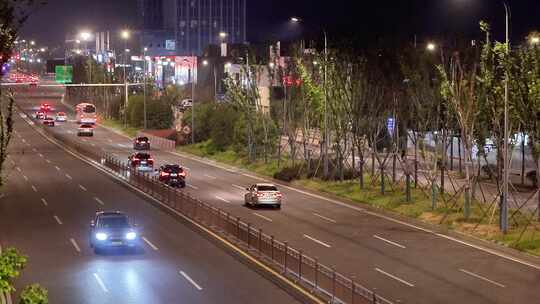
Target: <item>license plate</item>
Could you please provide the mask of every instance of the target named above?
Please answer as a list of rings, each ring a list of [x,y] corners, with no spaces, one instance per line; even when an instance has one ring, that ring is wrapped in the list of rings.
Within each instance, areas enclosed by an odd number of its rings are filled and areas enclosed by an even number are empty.
[[[171,177],[176,177],[178,175],[176,174],[171,174]]]
[[[118,246],[116,245],[121,245],[124,243],[120,241],[113,241],[112,244],[113,245]]]
[[[146,161],[142,161],[141,163],[142,165],[146,165],[148,163]]]

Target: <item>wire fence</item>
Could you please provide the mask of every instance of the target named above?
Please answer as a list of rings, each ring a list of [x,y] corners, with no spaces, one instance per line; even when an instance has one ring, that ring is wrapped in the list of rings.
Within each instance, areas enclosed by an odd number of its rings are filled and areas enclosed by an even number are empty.
[[[173,188],[161,182],[154,176],[134,169],[125,161],[120,160],[107,153],[101,153],[79,143],[71,136],[54,132],[47,132],[53,137],[75,151],[117,175],[127,182],[173,209],[231,242],[240,247],[251,255],[300,285],[332,303],[356,304],[371,303],[392,304],[392,302],[377,294],[349,278],[341,274],[334,269],[323,264],[301,250],[292,247],[286,242],[279,241],[272,235],[268,235],[261,229],[221,209],[201,201],[182,189]],[[46,130],[47,128],[38,123],[37,125]]]

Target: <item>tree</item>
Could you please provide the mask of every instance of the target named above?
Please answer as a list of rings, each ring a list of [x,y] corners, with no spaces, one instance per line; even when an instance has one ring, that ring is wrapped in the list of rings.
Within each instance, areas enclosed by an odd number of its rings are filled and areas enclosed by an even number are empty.
[[[48,294],[47,290],[43,288],[38,284],[31,284],[33,285],[26,286],[23,290],[20,296],[20,299],[19,304],[48,304]]]
[[[11,0],[0,0],[0,67],[10,60],[14,43],[17,38],[18,33],[22,26],[29,16],[37,7],[37,5],[42,5],[46,1],[26,0],[15,1]],[[11,93],[3,93],[0,86],[0,187],[4,182],[2,172],[3,165],[7,156],[7,148],[11,139],[11,135],[13,128],[13,119],[12,121],[14,99]],[[5,75],[0,73],[0,79]]]

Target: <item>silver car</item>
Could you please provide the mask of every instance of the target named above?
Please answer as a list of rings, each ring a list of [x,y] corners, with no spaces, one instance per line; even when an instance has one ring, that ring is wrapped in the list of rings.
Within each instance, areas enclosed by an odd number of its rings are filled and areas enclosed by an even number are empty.
[[[259,183],[252,185],[245,189],[249,192],[245,194],[245,206],[272,206],[278,209],[282,208],[281,207],[282,197],[282,193],[278,190],[276,186],[272,184]]]

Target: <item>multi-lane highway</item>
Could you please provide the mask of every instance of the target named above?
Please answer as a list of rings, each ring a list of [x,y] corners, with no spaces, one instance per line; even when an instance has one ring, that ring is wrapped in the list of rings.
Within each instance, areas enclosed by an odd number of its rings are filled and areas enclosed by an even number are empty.
[[[293,297],[233,257],[210,241],[172,217],[154,207],[142,198],[97,170],[67,153],[41,136],[17,115],[14,136],[10,146],[10,156],[5,167],[9,179],[0,199],[0,243],[3,247],[13,246],[29,256],[29,263],[16,284],[19,290],[28,283],[37,282],[49,290],[50,303],[271,303],[298,303]],[[116,251],[96,255],[89,246],[88,237],[90,221],[97,210],[121,210],[127,212],[141,228],[141,250],[135,254]]]
[[[322,262],[355,279],[359,283],[396,302],[411,303],[540,303],[540,295],[535,291],[540,282],[540,263],[538,259],[523,256],[477,241],[467,241],[373,212],[358,206],[348,204],[283,185],[281,189],[284,195],[282,211],[251,209],[243,206],[244,187],[262,178],[244,172],[221,167],[209,162],[188,156],[153,150],[152,154],[158,165],[165,163],[179,163],[189,169],[188,189],[195,196],[240,217],[279,239],[285,241]],[[76,124],[65,123],[49,130],[70,135],[88,148],[112,153],[122,160],[132,153],[132,140],[102,127],[97,127],[94,138],[76,138]],[[25,111],[30,112],[40,102],[49,101],[58,109],[67,111],[68,107],[55,100],[35,100],[22,99],[17,101]],[[96,182],[105,182],[103,176],[96,175]],[[78,181],[83,182],[86,177],[78,175]],[[42,169],[34,168],[41,174],[45,174]],[[102,186],[102,192],[108,193],[107,188]]]

